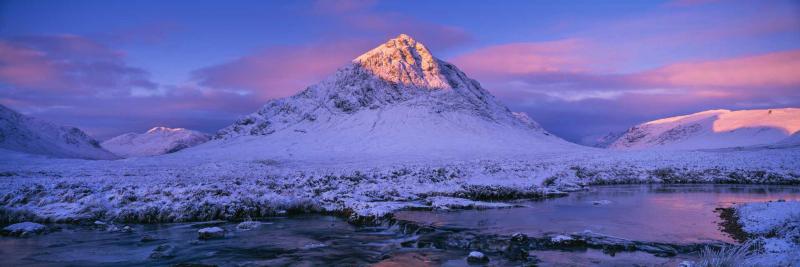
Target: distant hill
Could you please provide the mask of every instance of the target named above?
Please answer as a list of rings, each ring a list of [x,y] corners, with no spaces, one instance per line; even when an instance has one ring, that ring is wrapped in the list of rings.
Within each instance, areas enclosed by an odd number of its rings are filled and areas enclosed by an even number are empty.
[[[629,129],[608,147],[614,149],[706,149],[742,147],[797,141],[797,134],[800,129],[800,109],[796,108],[779,109],[745,110],[734,111],[726,110],[711,110],[683,116],[679,116],[656,120],[637,125]]]
[[[19,152],[44,155],[62,158],[103,159],[118,159],[119,157],[102,148],[98,142],[78,128],[61,126],[42,120],[24,115],[0,104],[0,148]]]
[[[196,131],[180,128],[155,127],[144,133],[128,133],[110,139],[101,143],[102,147],[122,157],[134,157],[158,155],[176,152],[189,147],[204,143],[210,139],[209,135]]]

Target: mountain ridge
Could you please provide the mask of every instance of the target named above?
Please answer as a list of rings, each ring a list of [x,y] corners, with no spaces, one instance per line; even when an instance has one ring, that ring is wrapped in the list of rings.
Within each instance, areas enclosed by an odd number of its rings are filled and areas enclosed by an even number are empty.
[[[99,142],[78,128],[57,125],[47,121],[21,114],[0,104],[0,148],[19,152],[63,158],[102,159],[118,159],[118,157],[100,146]]]
[[[156,155],[172,153],[197,145],[201,144],[209,140],[209,135],[196,131],[180,128],[171,128],[160,126],[149,129],[144,133],[127,133],[109,139],[101,143],[101,146],[115,154],[125,158],[130,157],[152,156]]]
[[[723,109],[708,110],[691,114],[658,119],[640,124],[630,128],[619,138],[608,146],[613,149],[712,149],[734,147],[741,147],[770,144],[780,142],[800,132],[800,108],[783,108],[781,109],[770,109],[740,110],[734,111]]]

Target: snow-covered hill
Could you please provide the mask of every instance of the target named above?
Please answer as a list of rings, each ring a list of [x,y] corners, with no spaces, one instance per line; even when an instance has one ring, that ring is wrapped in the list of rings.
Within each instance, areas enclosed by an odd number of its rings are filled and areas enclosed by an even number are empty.
[[[64,158],[101,159],[114,159],[118,157],[100,147],[99,143],[78,128],[60,126],[35,118],[23,115],[0,104],[0,148],[13,151]]]
[[[586,137],[581,140],[581,144],[588,146],[600,148],[606,148],[610,146],[614,142],[620,138],[626,132],[610,132],[605,135],[595,135]]]
[[[770,144],[781,142],[791,142],[790,136],[795,136],[800,130],[800,108],[785,108],[784,109],[746,110],[735,111],[725,110],[711,110],[688,115],[655,120],[632,127],[622,136],[608,147],[615,149],[706,149],[742,147]]]
[[[155,127],[142,134],[136,133],[129,133],[118,136],[105,141],[101,144],[103,148],[107,149],[117,155],[124,157],[129,157],[150,156],[171,153],[209,141],[209,135],[199,132],[182,128]]]
[[[261,156],[277,153],[302,157],[360,156],[377,155],[471,156],[513,152],[534,151],[568,147],[572,145],[548,133],[524,113],[513,113],[488,92],[476,81],[469,78],[455,66],[434,57],[425,46],[406,35],[400,35],[358,57],[350,64],[338,70],[335,74],[291,97],[272,100],[256,112],[219,131],[215,137],[216,141],[200,147],[206,152],[233,151],[239,156],[257,154]]]

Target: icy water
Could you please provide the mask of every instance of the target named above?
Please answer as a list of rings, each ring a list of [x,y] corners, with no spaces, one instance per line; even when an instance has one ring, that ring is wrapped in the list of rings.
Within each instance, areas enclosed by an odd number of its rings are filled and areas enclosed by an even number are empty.
[[[130,232],[110,232],[98,226],[50,225],[61,229],[44,235],[22,238],[0,237],[0,266],[171,266],[177,264],[196,263],[226,266],[363,266],[376,264],[380,266],[468,266],[464,258],[469,251],[408,247],[408,241],[414,238],[383,227],[358,227],[349,224],[342,219],[328,216],[310,215],[266,219],[253,230],[237,230],[236,223],[224,222],[133,225]],[[420,211],[405,211],[397,214],[397,218],[459,231],[506,234],[521,232],[535,237],[548,233],[568,233],[587,230],[634,240],[676,243],[702,242],[710,240],[734,242],[718,228],[719,214],[713,210],[737,203],[784,199],[800,199],[800,187],[739,185],[635,185],[631,186],[601,186],[560,198],[518,202],[527,207],[490,210],[469,210],[442,212]],[[642,252],[622,252],[611,256],[598,249],[531,251],[541,262],[541,266],[574,266],[597,265],[613,266],[638,264],[661,266],[674,266],[691,255],[661,258]],[[228,231],[223,239],[198,240],[197,229],[217,225]],[[498,255],[491,255],[491,265],[513,265]]]
[[[448,228],[461,228],[476,231],[504,234],[524,233],[530,236],[541,236],[547,233],[570,233],[588,230],[598,233],[639,241],[674,243],[678,244],[701,243],[712,241],[735,242],[729,235],[721,231],[719,225],[720,217],[717,208],[729,207],[736,203],[759,202],[782,199],[787,200],[800,200],[800,186],[758,185],[616,185],[591,187],[588,191],[574,192],[565,197],[535,201],[518,202],[525,208],[439,212],[404,211],[396,214],[395,218]]]

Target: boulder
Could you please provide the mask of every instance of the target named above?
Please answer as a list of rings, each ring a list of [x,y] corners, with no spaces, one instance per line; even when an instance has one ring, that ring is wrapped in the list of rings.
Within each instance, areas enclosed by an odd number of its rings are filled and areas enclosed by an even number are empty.
[[[6,227],[2,230],[3,235],[25,237],[45,232],[46,227],[41,224],[30,222],[23,222],[21,223],[13,224]]]
[[[481,252],[477,251],[474,251],[470,252],[467,258],[467,262],[472,263],[487,263],[490,261],[489,260],[488,256],[487,256]]]
[[[225,236],[225,230],[219,227],[209,227],[207,228],[203,228],[198,230],[199,239],[204,240],[222,238]]]

